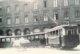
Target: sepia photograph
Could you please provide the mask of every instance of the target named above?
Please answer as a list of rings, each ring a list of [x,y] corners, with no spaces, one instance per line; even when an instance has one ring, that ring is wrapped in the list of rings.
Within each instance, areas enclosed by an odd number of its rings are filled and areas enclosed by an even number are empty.
[[[0,54],[80,54],[80,42],[79,44],[80,40],[80,0],[0,0]]]

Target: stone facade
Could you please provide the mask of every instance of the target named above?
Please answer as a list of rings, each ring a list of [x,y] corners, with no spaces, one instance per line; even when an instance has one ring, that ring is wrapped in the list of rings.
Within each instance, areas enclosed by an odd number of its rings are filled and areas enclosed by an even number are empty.
[[[51,28],[57,25],[66,24],[80,24],[79,21],[80,23],[80,0],[27,0],[23,1],[23,0],[22,1],[16,0],[3,0],[5,1],[0,1],[0,35],[9,35],[7,36],[12,35],[22,35],[31,33],[40,32],[46,31],[46,30]],[[79,1],[79,5],[78,3],[77,1]]]

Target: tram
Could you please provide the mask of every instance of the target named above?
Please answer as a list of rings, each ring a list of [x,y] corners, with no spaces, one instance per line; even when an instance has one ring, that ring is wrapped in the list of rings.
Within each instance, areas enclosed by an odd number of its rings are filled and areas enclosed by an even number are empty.
[[[61,26],[57,26],[48,30],[49,31],[38,33],[32,34],[22,35],[24,36],[19,35],[15,36],[0,36],[0,47],[7,45],[5,44],[10,45],[14,38],[15,40],[20,38],[23,37],[26,39],[31,40],[29,41],[33,44],[31,45],[35,45],[36,43],[36,47],[38,45],[44,45],[44,46],[48,45],[52,47],[61,48],[73,48],[77,46],[78,44],[79,46],[79,40],[78,27],[75,25],[59,25]]]
[[[45,33],[43,32],[39,32],[41,33],[29,34],[25,35],[21,36],[23,35],[10,36],[0,36],[0,48],[6,47],[10,46],[9,47],[11,46],[12,48],[12,43],[17,40],[18,40],[23,37],[24,39],[28,39],[30,42],[29,47],[32,46],[32,47],[45,46],[46,44]],[[28,45],[27,42],[26,45]]]
[[[46,33],[47,35],[48,40],[48,44],[53,47],[62,48],[72,48],[76,47],[79,43],[79,38],[78,31],[78,27],[75,25],[60,25],[62,26],[57,26],[51,29]]]

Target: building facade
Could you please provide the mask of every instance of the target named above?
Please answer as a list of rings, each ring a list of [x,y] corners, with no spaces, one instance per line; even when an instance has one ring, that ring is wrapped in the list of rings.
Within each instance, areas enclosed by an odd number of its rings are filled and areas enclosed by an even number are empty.
[[[22,35],[34,33],[41,32],[43,32],[57,25],[66,24],[75,24],[79,25],[80,23],[80,0],[23,0],[25,1],[21,0],[23,1],[19,0],[2,0],[4,1],[0,1],[0,35],[4,35],[2,36],[8,35],[6,36],[15,35]]]

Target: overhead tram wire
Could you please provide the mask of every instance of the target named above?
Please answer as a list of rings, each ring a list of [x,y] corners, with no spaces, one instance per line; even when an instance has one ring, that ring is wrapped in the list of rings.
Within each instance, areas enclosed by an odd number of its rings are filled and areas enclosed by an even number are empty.
[[[55,22],[56,26],[58,26],[58,21],[57,23],[56,17],[54,18],[48,15],[49,19],[53,21],[53,25]]]

